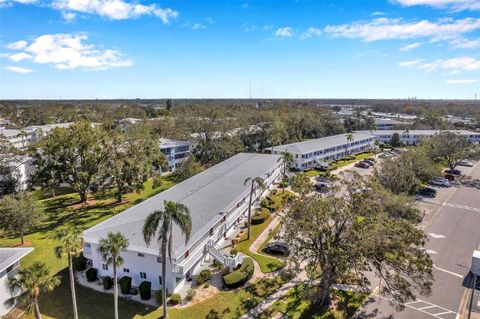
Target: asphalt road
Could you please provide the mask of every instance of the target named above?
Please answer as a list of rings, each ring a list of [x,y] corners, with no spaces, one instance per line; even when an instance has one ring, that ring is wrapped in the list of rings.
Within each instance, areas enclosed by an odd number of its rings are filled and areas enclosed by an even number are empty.
[[[425,226],[425,232],[430,240],[426,244],[426,248],[430,254],[435,266],[434,273],[435,280],[431,296],[417,296],[417,302],[407,303],[404,311],[397,311],[386,297],[378,297],[366,306],[362,318],[429,319],[433,318],[454,319],[468,306],[468,302],[463,303],[465,292],[464,282],[468,281],[472,253],[474,249],[479,249],[480,239],[480,162],[472,168],[463,167],[459,168],[468,176],[467,180],[452,188],[437,189],[439,193],[436,199],[429,199],[418,205],[428,207],[432,214]],[[477,304],[479,298],[475,298],[474,309]]]

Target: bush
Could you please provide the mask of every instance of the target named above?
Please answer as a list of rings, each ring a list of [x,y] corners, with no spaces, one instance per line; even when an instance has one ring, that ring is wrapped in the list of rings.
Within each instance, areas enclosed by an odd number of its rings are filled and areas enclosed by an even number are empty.
[[[91,268],[86,271],[86,277],[88,282],[92,282],[96,280],[97,280],[98,276],[98,270],[95,268]]]
[[[177,305],[181,303],[182,301],[182,299],[180,295],[178,294],[172,294],[171,298],[170,299],[170,304],[173,305]]]
[[[86,268],[87,260],[84,256],[82,251],[79,256],[76,256],[72,259],[73,265],[74,270],[79,271],[84,271]]]
[[[264,208],[262,208],[261,212],[256,212],[251,218],[251,223],[254,225],[263,223],[266,219],[267,220],[270,214],[270,212],[268,209]]]
[[[226,287],[231,288],[236,288],[241,286],[249,280],[253,274],[254,270],[254,264],[252,258],[245,258],[240,268],[228,274],[223,276],[223,281]]]
[[[163,182],[160,176],[158,176],[153,178],[152,188],[155,189],[161,186],[162,186]]]
[[[162,291],[163,290],[157,290],[155,294],[155,298],[158,304],[161,305],[162,305],[163,300]]]
[[[151,297],[151,282],[147,281],[142,281],[138,288],[140,295],[141,299],[144,300],[149,300]]]
[[[103,277],[102,281],[104,289],[107,290],[111,289],[113,285],[113,281],[111,277],[110,276],[107,276]]]
[[[194,300],[192,299],[194,298],[196,294],[196,290],[195,290],[191,288],[191,290],[190,288],[187,292],[186,299],[188,301]]]
[[[214,260],[212,266],[216,269],[220,270],[223,269],[223,265],[219,262],[216,260]]]
[[[198,274],[196,279],[197,285],[200,285],[210,280],[211,278],[211,273],[208,269],[204,269],[206,270],[203,270]]]
[[[230,255],[235,256],[239,253],[238,252],[237,249],[233,248],[232,250],[231,248]]]
[[[210,283],[208,282],[207,282],[202,286],[205,288],[209,288],[210,287]]]
[[[119,281],[121,293],[126,295],[127,293],[128,295],[131,289],[131,284],[132,278],[128,276],[123,276]]]

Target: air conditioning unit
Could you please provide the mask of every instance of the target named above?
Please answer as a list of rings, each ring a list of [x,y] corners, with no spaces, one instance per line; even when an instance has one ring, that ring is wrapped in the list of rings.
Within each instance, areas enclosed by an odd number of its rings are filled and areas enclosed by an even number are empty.
[[[475,275],[480,276],[480,251],[476,250],[473,253],[472,258],[472,262],[471,269],[472,273],[477,274]]]

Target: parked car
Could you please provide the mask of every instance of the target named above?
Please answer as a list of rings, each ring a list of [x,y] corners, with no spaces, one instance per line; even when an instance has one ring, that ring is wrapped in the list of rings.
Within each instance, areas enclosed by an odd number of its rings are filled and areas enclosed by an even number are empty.
[[[323,182],[317,182],[314,186],[315,190],[318,192],[324,193],[328,192],[330,187],[329,183]]]
[[[368,169],[371,166],[364,162],[359,162],[354,165],[354,166],[360,168]]]
[[[451,184],[449,180],[445,178],[439,177],[431,181],[430,182],[431,185],[439,186],[444,187],[451,187]]]
[[[374,162],[367,159],[363,159],[365,160],[360,161],[366,163],[370,166],[373,166],[374,164]]]
[[[451,174],[444,174],[444,178],[451,182],[455,180],[455,176]]]
[[[290,252],[287,245],[285,243],[279,242],[271,242],[266,245],[265,248],[263,248],[262,252],[273,255],[289,256]]]
[[[463,160],[459,162],[458,165],[468,167],[473,167],[473,163],[467,160]]]
[[[436,196],[437,192],[436,190],[428,187],[423,187],[416,192],[418,196],[419,195],[425,197],[434,198]]]
[[[461,171],[457,169],[453,169],[453,170],[448,169],[444,171],[444,173],[456,175],[461,175]]]

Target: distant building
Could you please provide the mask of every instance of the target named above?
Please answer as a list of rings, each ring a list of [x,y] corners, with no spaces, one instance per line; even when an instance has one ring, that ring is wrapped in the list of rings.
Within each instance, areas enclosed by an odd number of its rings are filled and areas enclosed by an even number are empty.
[[[8,289],[7,284],[8,280],[13,277],[17,275],[17,274],[21,259],[32,251],[33,251],[33,248],[0,248],[0,317],[4,316],[13,309],[14,305],[9,305],[6,303],[10,298],[18,296],[22,291],[12,292]]]
[[[404,122],[386,118],[375,118],[374,121],[375,121],[375,125],[377,130],[392,130],[401,126],[407,126],[412,124],[409,122]]]
[[[130,127],[137,124],[144,122],[144,120],[143,119],[135,118],[125,118],[123,119],[122,119],[115,121],[115,124],[117,128],[124,132],[127,132]]]
[[[278,146],[273,147],[273,154],[280,154],[286,150],[294,155],[294,162],[291,167],[301,170],[315,167],[327,162],[345,157],[349,155],[356,154],[372,149],[377,138],[365,132],[366,133],[352,133],[353,141],[347,141],[347,134],[343,134],[331,136]]]
[[[385,143],[389,143],[395,133],[399,134],[400,140],[403,144],[408,145],[415,145],[420,144],[422,140],[429,139],[440,132],[440,130],[375,130],[371,131],[358,131],[355,133],[367,134],[371,134],[378,138],[379,141]],[[480,133],[471,131],[463,130],[445,130],[464,136],[472,143],[476,143],[480,142]]]
[[[166,156],[168,163],[169,171],[175,171],[178,165],[190,155],[191,147],[191,143],[187,141],[183,141],[173,140],[164,138],[160,138],[160,149],[162,153]]]
[[[111,232],[120,232],[128,239],[129,245],[126,251],[121,253],[124,263],[119,271],[119,277],[128,276],[132,278],[132,285],[137,286],[144,280],[150,281],[153,290],[159,290],[164,279],[170,293],[176,292],[194,272],[198,265],[212,257],[226,267],[233,268],[242,263],[242,257],[238,255],[233,257],[223,251],[218,245],[235,234],[241,226],[248,210],[250,191],[250,186],[243,183],[249,177],[262,177],[265,181],[265,189],[255,189],[253,200],[259,199],[281,176],[281,163],[276,155],[240,153],[138,204],[84,231],[84,254],[88,261],[89,266],[97,269],[99,276],[112,276],[112,269],[102,258],[98,251],[99,240]],[[166,278],[162,278],[162,267],[159,252],[161,245],[154,239],[148,247],[144,240],[142,230],[147,216],[152,212],[163,208],[165,199],[183,204],[190,209],[192,221],[192,231],[190,240],[186,243],[181,231],[175,225],[172,231],[172,256],[171,261],[167,258]]]

